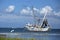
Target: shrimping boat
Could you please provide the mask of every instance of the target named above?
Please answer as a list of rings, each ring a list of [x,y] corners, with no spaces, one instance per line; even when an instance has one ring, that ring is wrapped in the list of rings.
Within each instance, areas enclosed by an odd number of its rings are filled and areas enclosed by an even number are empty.
[[[40,22],[40,18],[38,20],[36,19],[37,17],[34,15],[34,11],[32,7],[32,13],[33,15],[32,15],[35,20],[37,20],[37,23],[34,20],[35,24],[30,24],[30,23],[26,24],[26,26],[24,28],[26,28],[26,30],[28,30],[28,31],[49,31],[50,30],[50,25],[48,23],[46,16],[48,14],[46,12],[42,20],[41,24],[39,22]],[[37,23],[38,23],[38,24]]]

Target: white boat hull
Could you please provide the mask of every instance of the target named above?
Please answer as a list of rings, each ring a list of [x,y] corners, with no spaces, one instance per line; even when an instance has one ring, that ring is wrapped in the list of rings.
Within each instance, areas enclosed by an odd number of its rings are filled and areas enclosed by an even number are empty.
[[[27,30],[32,31],[47,31],[51,28],[49,27],[44,27],[46,28],[37,27],[39,28],[35,27],[30,27],[26,26]]]

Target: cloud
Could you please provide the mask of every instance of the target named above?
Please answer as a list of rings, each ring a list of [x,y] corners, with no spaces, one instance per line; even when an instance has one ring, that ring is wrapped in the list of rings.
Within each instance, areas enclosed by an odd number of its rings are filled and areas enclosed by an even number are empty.
[[[34,7],[32,11],[32,8],[28,7],[25,8],[20,11],[21,14],[29,15],[27,14],[32,15],[34,9],[34,12],[39,12],[39,9],[38,9]]]
[[[25,8],[27,9],[22,9],[20,12],[20,13],[25,14],[31,13],[31,11],[30,7]]]
[[[6,12],[13,12],[15,8],[15,6],[14,5],[10,5],[10,7],[9,5],[7,9],[6,7]]]
[[[34,7],[33,9],[35,12],[36,13],[44,14],[47,13],[51,13],[53,9],[49,6],[46,6],[40,9],[38,9]],[[20,12],[20,13],[29,14],[27,13],[32,13],[32,8],[28,7],[26,9],[22,9]]]
[[[37,13],[38,15],[41,14],[39,15],[43,14],[44,16],[45,13],[49,13],[47,15],[51,16],[55,15],[56,16],[60,16],[60,12],[53,11],[55,10],[50,6],[45,6],[41,8],[40,9],[33,7],[33,9],[36,15]],[[25,14],[29,15],[32,15],[32,8],[28,7],[24,8],[19,12],[22,14],[27,15]]]
[[[33,8],[33,10],[39,12],[40,10],[36,8]]]
[[[49,6],[47,6],[43,7],[41,10],[40,8],[40,13],[44,14],[47,13],[51,13],[53,9]]]
[[[56,16],[60,16],[60,10],[59,12],[55,12],[54,10],[54,15]]]

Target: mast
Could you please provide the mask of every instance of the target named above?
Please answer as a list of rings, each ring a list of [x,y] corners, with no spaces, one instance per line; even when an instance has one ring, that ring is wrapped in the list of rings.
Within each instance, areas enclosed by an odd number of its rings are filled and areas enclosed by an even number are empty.
[[[34,23],[35,25],[39,25],[39,23],[40,19],[33,13],[35,13],[32,5],[32,14],[34,15],[32,15],[34,19]]]
[[[36,17],[35,19],[36,15],[34,14],[34,10],[32,5],[32,15],[34,19],[34,23],[36,26]]]

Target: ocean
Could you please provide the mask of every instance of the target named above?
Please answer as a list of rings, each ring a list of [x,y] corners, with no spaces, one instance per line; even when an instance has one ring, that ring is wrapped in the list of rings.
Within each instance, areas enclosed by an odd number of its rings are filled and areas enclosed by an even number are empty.
[[[36,40],[60,40],[60,29],[51,29],[50,31],[47,31],[47,32],[32,32],[32,31],[26,31],[24,28],[0,28],[0,34],[5,34],[7,38],[8,37],[8,38],[35,38]],[[12,30],[13,30],[13,31]],[[12,31],[12,32],[11,31]]]

